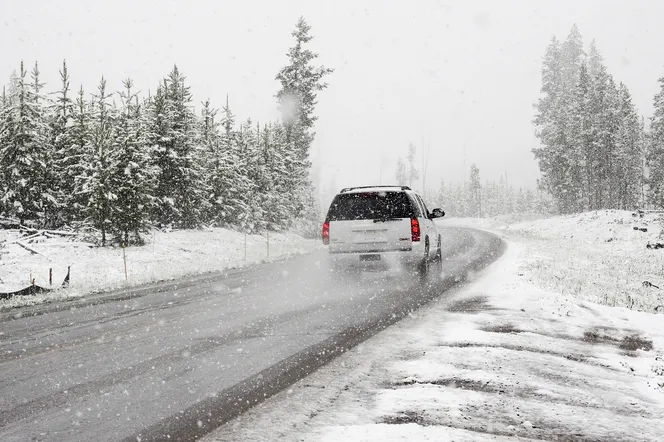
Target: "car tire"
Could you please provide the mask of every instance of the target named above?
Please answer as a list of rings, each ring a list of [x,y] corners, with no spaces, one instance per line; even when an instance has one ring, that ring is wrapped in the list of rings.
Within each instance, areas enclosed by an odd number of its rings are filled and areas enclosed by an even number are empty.
[[[429,267],[430,263],[428,258],[429,252],[429,246],[428,241],[425,248],[425,256],[423,260],[418,264],[417,269],[417,274],[421,276],[421,277],[425,277],[428,275],[429,271]]]

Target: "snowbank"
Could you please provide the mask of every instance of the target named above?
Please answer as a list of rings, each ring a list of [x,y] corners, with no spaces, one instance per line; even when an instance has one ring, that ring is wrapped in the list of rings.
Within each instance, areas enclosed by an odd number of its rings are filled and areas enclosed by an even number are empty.
[[[123,249],[111,247],[82,247],[75,243],[63,243],[63,238],[50,238],[31,246],[43,255],[36,255],[11,242],[17,238],[16,233],[0,230],[0,242],[5,241],[4,254],[0,255],[0,292],[10,292],[27,286],[33,277],[37,285],[48,287],[49,268],[53,268],[53,284],[58,287],[67,273],[67,268],[71,266],[71,284],[70,289],[33,297],[15,298],[8,301],[0,301],[0,308],[37,303],[60,298],[79,297],[91,292],[120,288],[156,281],[172,279],[256,263],[300,253],[309,252],[321,247],[320,241],[304,239],[296,234],[269,233],[269,253],[267,235],[250,235],[246,237],[246,260],[245,255],[245,234],[225,229],[214,228],[201,230],[188,230],[168,232],[156,231],[148,237],[146,246],[133,246],[125,249],[127,268],[127,281],[125,277]]]

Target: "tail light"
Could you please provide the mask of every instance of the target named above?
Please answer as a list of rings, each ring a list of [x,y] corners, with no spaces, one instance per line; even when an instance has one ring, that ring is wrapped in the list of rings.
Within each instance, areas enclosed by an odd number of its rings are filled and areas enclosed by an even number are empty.
[[[419,222],[417,218],[412,218],[411,221],[411,234],[412,242],[419,242],[421,234]]]
[[[323,225],[322,232],[322,238],[324,246],[329,244],[329,220],[326,220]]]

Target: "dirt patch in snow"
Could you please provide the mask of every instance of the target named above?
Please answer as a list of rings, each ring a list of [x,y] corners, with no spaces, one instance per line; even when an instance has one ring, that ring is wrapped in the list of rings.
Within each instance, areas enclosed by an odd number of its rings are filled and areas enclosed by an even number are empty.
[[[495,325],[487,326],[481,328],[483,331],[497,333],[520,333],[524,331],[511,324],[507,323],[505,324],[499,324]]]
[[[491,310],[495,310],[488,302],[487,297],[483,296],[475,296],[475,297],[463,299],[454,302],[446,309],[451,312],[472,313],[479,313],[485,311]]]
[[[434,423],[430,422],[430,420],[418,413],[413,411],[406,411],[397,414],[393,416],[386,416],[380,420],[381,423],[397,425],[406,424],[415,424],[425,426],[431,425],[435,425]]]
[[[653,350],[653,345],[652,340],[648,340],[644,339],[637,335],[633,335],[631,336],[625,336],[620,343],[619,348],[625,350],[629,351],[633,351],[640,350],[649,351]]]
[[[484,348],[501,348],[507,350],[529,352],[560,357],[577,362],[588,362],[585,355],[569,353],[558,352],[542,348],[531,347],[518,345],[506,344],[497,344],[475,343],[464,342],[452,343],[445,342],[437,345],[441,347],[450,347],[465,348],[469,347]]]
[[[606,327],[602,327],[600,328],[594,328],[584,332],[582,340],[592,344],[606,344],[618,346],[622,350],[629,352],[634,352],[638,350],[651,351],[654,349],[652,340],[649,340],[642,337],[637,333],[622,336],[622,340],[619,336],[623,333],[613,336],[602,332],[605,331],[616,331],[616,328]]]

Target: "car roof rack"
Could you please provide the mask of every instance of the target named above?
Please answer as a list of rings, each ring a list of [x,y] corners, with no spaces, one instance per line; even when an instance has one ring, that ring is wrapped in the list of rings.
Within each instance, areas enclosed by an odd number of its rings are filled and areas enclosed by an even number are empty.
[[[411,190],[411,188],[407,186],[389,185],[374,185],[372,186],[359,186],[344,188],[339,192],[341,193],[348,192],[348,191],[360,189],[381,188],[397,188],[401,190]]]

